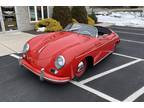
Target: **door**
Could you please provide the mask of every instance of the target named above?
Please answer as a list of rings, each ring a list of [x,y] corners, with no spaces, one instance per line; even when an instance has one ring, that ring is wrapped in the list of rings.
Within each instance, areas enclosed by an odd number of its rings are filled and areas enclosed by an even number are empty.
[[[97,39],[97,41],[95,45],[96,51],[95,49],[96,55],[94,59],[95,64],[98,62],[102,59],[109,54],[109,50],[107,50],[107,40],[105,36],[99,36]]]
[[[108,39],[108,35],[106,34],[104,35],[99,37],[99,39],[103,44],[102,48],[101,46],[102,54],[103,57],[110,53],[110,48],[109,50],[110,45],[109,47],[110,40]]]
[[[107,49],[105,51],[109,53],[110,53],[114,50],[115,46],[115,41],[112,39],[116,36],[113,34],[109,35],[105,35],[105,38],[104,36],[106,43],[105,49]]]
[[[13,6],[2,6],[1,8],[3,20],[5,29],[7,31],[17,30],[17,24],[15,12],[15,7]]]

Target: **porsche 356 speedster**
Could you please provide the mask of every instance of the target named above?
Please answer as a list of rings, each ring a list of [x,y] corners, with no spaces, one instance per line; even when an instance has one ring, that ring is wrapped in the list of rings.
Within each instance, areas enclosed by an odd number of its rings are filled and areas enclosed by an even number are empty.
[[[40,80],[47,80],[58,83],[67,82],[75,78],[79,78],[85,73],[88,66],[92,66],[95,65],[115,50],[116,46],[120,41],[120,39],[118,35],[113,31],[107,28],[99,26],[91,26],[86,24],[74,23],[76,24],[71,24],[67,25],[63,31],[47,33],[46,34],[42,34],[33,38],[30,40],[24,45],[23,52],[22,56],[19,61],[20,65],[23,66],[28,69],[32,72],[40,77]]]

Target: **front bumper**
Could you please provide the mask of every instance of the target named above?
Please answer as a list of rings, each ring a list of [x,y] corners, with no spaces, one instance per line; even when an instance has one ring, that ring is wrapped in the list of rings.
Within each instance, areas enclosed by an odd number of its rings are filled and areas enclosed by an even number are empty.
[[[49,74],[44,71],[44,68],[40,68],[42,69],[40,70],[35,67],[34,67],[25,60],[26,59],[21,58],[20,57],[19,62],[20,65],[25,67],[25,68],[29,70],[35,74],[40,77],[40,80],[44,79],[49,81],[58,83],[62,83],[70,81],[70,77],[59,77]]]

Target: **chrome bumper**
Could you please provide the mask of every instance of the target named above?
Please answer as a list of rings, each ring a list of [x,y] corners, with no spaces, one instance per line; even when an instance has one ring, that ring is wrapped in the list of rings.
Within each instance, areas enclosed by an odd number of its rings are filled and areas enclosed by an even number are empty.
[[[35,72],[30,68],[22,63],[21,60],[24,58],[20,57],[19,60],[19,65],[24,67],[29,70],[36,75],[39,76],[40,80],[41,81],[45,80],[44,79],[52,82],[59,83],[64,83],[70,81],[69,79],[63,80],[58,80],[46,77],[44,73],[45,73],[44,70],[44,68],[41,69],[40,74]]]

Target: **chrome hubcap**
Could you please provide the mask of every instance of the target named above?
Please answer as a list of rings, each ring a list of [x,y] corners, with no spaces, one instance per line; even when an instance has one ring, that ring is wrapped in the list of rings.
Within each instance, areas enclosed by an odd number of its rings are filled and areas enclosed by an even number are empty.
[[[84,67],[84,63],[82,61],[78,64],[78,68],[77,72],[81,72],[81,71]]]

